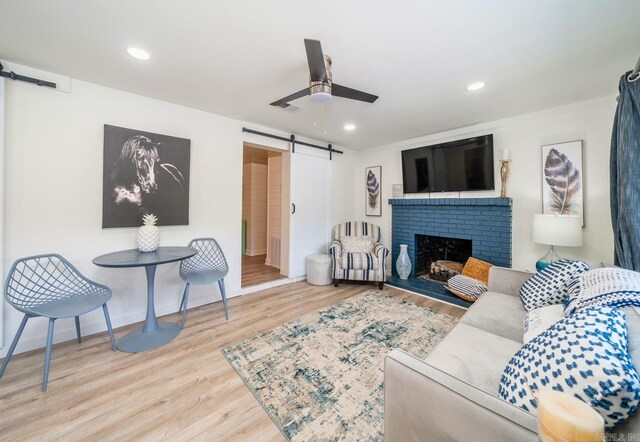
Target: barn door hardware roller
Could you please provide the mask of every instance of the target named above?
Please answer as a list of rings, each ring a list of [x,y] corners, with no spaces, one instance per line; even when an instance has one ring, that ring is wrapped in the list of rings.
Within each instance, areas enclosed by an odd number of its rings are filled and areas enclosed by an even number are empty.
[[[13,80],[22,81],[38,85],[39,86],[44,86],[56,89],[56,83],[51,82],[17,74],[12,71],[9,72],[5,71],[3,66],[0,62],[0,77],[8,78]]]
[[[262,136],[270,138],[290,142],[292,148],[292,152],[295,153],[295,145],[301,145],[310,147],[326,151],[328,151],[330,155],[330,159],[332,159],[334,153],[339,154],[343,154],[343,151],[338,150],[333,148],[334,147],[330,144],[326,147],[297,140],[293,134],[288,138],[283,137],[243,127],[242,130],[244,132]]]

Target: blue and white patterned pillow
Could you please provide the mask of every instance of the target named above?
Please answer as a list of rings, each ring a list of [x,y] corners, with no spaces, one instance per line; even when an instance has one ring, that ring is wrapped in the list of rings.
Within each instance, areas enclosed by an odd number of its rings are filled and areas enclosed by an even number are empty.
[[[607,429],[617,425],[634,415],[640,402],[640,379],[628,353],[628,342],[627,327],[624,314],[616,308],[602,307],[580,310],[568,318],[564,318],[521,348],[509,362],[503,373],[498,391],[500,398],[535,414],[537,407],[532,391],[546,388],[568,393],[589,404],[603,416]]]
[[[590,267],[585,262],[562,259],[553,263],[549,266],[541,271],[534,274],[523,284],[520,290],[520,296],[527,311],[548,305],[559,304],[564,303],[568,296],[567,284],[571,282],[576,276],[587,271]]]
[[[599,306],[621,307],[628,306],[640,307],[640,272],[618,268],[598,268],[579,275],[572,283],[567,285],[569,293],[568,300],[564,312],[565,317],[580,309]]]
[[[484,283],[480,281],[460,274],[452,277],[447,281],[448,288],[456,294],[461,294],[469,298],[476,299],[488,289]]]

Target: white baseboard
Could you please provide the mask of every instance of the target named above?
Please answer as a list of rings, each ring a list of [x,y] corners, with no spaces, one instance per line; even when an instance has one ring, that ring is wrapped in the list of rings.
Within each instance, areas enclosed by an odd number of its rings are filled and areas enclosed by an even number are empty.
[[[228,299],[283,285],[306,280],[306,276],[291,278],[285,278],[245,288],[229,290],[227,294]],[[75,323],[72,318],[68,320],[61,319],[57,321],[54,336],[54,344],[76,339]],[[42,348],[46,345],[46,335],[41,336],[23,337],[19,342],[14,352],[16,354]],[[83,337],[105,332],[107,328],[103,316],[99,315],[93,322],[86,322],[81,316],[81,331]],[[144,321],[146,317],[146,310],[126,315],[111,318],[113,329]],[[194,293],[189,300],[189,309],[212,303],[221,301],[219,294],[213,295],[198,296]],[[159,318],[179,311],[180,298],[176,298],[175,302],[155,306],[156,316]],[[13,336],[7,336],[6,345],[0,349],[0,359],[5,356]],[[32,321],[42,321],[47,320],[42,318],[32,318],[27,324],[27,328]],[[108,338],[105,334],[105,342],[109,343]]]
[[[247,255],[250,256],[266,255],[266,248],[264,249],[247,249],[246,252]]]
[[[68,341],[76,339],[75,323],[71,317],[69,320],[63,319],[56,320],[56,328],[54,334],[54,344]],[[45,347],[46,343],[46,335],[44,336],[35,336],[27,338],[23,336],[20,340],[13,355]],[[144,321],[146,317],[146,311],[145,311],[117,317],[111,317],[112,326],[114,331],[118,328],[128,325]],[[103,317],[92,322],[83,321],[83,317],[81,315],[81,332],[83,337],[107,331],[106,324]],[[189,309],[215,302],[222,301],[218,295],[207,295],[205,296],[194,296],[189,298]],[[156,316],[159,318],[163,316],[178,312],[180,305],[180,298],[174,303],[167,304],[160,306],[156,305]],[[5,346],[0,350],[0,358],[4,357],[14,336],[11,336]],[[232,294],[228,293],[227,299],[244,294],[234,290]],[[28,320],[27,328],[32,321],[43,321],[47,318],[36,318]],[[105,335],[106,343],[110,339]]]
[[[305,280],[307,275],[299,277],[293,278],[284,278],[248,287],[242,288],[240,292],[241,295],[244,295],[267,289]]]

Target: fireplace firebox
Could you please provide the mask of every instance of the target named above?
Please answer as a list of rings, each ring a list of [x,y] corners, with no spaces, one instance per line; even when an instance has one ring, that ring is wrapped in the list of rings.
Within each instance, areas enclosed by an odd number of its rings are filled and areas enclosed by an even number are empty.
[[[417,234],[415,237],[416,256],[417,260],[415,273],[418,278],[445,282],[453,276],[462,272],[462,269],[467,260],[472,254],[472,241],[467,239],[462,239],[428,235],[423,235]]]

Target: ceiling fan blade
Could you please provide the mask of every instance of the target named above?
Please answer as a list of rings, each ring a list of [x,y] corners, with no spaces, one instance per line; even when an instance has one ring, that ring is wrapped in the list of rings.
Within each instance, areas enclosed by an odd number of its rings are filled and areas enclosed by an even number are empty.
[[[305,39],[304,41],[306,50],[310,74],[310,81],[326,81],[327,75],[324,57],[321,47],[320,41],[316,40]]]
[[[270,104],[272,106],[281,107],[286,108],[290,101],[307,96],[309,92],[309,88],[308,87],[306,88],[301,90],[297,92],[286,97],[280,99]]]
[[[332,85],[332,95],[335,96],[350,99],[371,103],[375,102],[378,98],[378,96],[350,88],[334,83]]]

